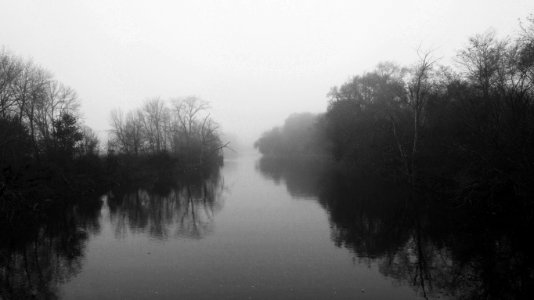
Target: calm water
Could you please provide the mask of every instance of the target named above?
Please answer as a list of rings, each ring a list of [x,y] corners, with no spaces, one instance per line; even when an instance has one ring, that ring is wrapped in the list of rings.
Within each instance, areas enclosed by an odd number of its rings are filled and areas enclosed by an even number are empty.
[[[408,194],[402,189],[371,182],[365,179],[351,180],[325,166],[272,162],[253,157],[245,157],[235,160],[228,160],[220,173],[207,178],[177,185],[161,185],[149,190],[130,187],[114,191],[102,197],[101,205],[75,208],[58,216],[53,224],[47,224],[29,241],[13,242],[2,250],[2,298],[86,299],[392,299],[477,297],[486,293],[494,282],[481,275],[480,266],[485,266],[483,259],[458,258],[456,247],[462,248],[473,236],[460,237],[449,243],[451,234],[442,229],[456,222],[442,216],[448,213],[421,213],[407,204]],[[521,284],[522,277],[507,276],[509,281],[493,288],[498,295],[508,285]],[[440,219],[437,226],[432,220]]]

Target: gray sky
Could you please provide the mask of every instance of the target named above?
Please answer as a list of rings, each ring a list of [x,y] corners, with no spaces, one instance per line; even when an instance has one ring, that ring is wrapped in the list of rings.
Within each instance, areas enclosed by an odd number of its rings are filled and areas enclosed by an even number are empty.
[[[320,112],[326,109],[326,94],[332,86],[341,84],[351,76],[373,68],[380,61],[390,60],[409,65],[416,60],[416,48],[434,49],[434,55],[445,58],[442,62],[447,64],[456,51],[465,45],[469,36],[494,28],[500,36],[517,33],[519,20],[534,12],[534,0],[487,1],[429,1],[256,1],[220,1],[210,0],[182,1],[143,1],[121,0],[116,1],[40,0],[0,0],[0,45],[25,58],[30,58],[53,73],[59,80],[75,89],[79,95],[86,124],[99,131],[108,130],[110,111],[115,108],[129,109],[140,106],[146,98],[157,96],[164,98],[196,95],[211,103],[213,116],[222,126],[223,130],[238,135],[243,141],[251,142],[263,131],[281,123],[292,112]]]

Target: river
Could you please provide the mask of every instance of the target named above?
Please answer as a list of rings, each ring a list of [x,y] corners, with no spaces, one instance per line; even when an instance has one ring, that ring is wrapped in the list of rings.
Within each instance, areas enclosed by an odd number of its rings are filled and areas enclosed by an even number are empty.
[[[446,217],[436,225],[432,220],[442,218],[445,213],[434,215],[414,213],[406,201],[409,197],[404,189],[372,183],[370,179],[352,180],[318,163],[269,162],[254,155],[226,161],[219,174],[175,187],[166,185],[150,189],[127,189],[107,193],[97,207],[78,208],[60,218],[59,224],[46,226],[34,241],[15,254],[3,252],[2,293],[4,298],[83,299],[394,299],[475,297],[486,288],[486,283],[470,257],[457,262],[454,245],[446,244],[450,236],[439,226],[449,226]],[[512,283],[518,283],[518,278],[510,278]],[[464,245],[461,236],[458,243]]]

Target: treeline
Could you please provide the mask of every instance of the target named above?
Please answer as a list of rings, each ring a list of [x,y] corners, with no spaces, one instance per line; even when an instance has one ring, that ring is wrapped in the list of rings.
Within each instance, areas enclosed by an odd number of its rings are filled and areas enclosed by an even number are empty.
[[[101,173],[101,165],[98,156],[98,140],[94,132],[80,122],[79,111],[79,101],[74,90],[55,79],[50,72],[28,60],[21,59],[5,50],[0,50],[0,212],[3,222],[9,223],[20,218],[19,213],[34,214],[56,204],[60,200],[76,195],[80,199],[95,192],[99,185],[97,174]]]
[[[309,113],[297,113],[289,116],[282,127],[276,127],[264,133],[261,138],[255,142],[254,147],[258,149],[263,156],[278,157],[282,156],[286,157],[305,156],[323,156],[328,152],[324,142],[325,138],[325,132],[320,122],[324,115],[317,115]]]
[[[158,98],[150,99],[140,108],[129,112],[125,114],[119,110],[113,111],[111,115],[112,129],[107,151],[122,153],[135,156],[148,155],[155,155],[165,153],[191,163],[200,165],[207,162],[222,161],[222,151],[224,147],[219,136],[218,127],[209,114],[207,102],[201,100],[195,97],[189,97],[182,99],[174,99],[170,101],[170,105]]]
[[[193,97],[174,100],[170,106],[158,99],[148,100],[142,108],[124,114],[118,110],[111,113],[112,128],[107,146],[107,156],[101,149],[100,142],[95,133],[81,121],[79,109],[80,102],[75,91],[59,81],[48,71],[29,60],[25,60],[5,50],[0,50],[0,223],[12,224],[13,220],[32,215],[36,216],[61,203],[66,205],[75,200],[96,199],[115,185],[155,174],[184,174],[188,172],[210,172],[221,166],[223,145],[219,137],[218,126],[209,115],[207,103]]]
[[[51,73],[28,60],[24,60],[4,50],[0,50],[0,155],[3,168],[8,162],[11,167],[26,162],[30,159],[50,159],[55,158],[70,159],[85,155],[93,154],[97,151],[98,141],[95,134],[87,127],[82,125],[79,118],[79,101],[74,90],[55,79]]]
[[[316,130],[323,131],[325,139],[316,143],[327,147],[331,156],[344,164],[385,174],[395,173],[415,184],[421,183],[459,188],[463,191],[462,197],[477,194],[484,197],[505,194],[515,195],[523,199],[532,194],[534,145],[534,17],[521,26],[520,34],[514,38],[499,39],[493,31],[477,35],[469,39],[467,47],[459,51],[456,57],[458,68],[438,65],[431,52],[419,52],[419,60],[411,67],[402,67],[389,62],[379,64],[375,70],[354,77],[340,86],[332,88],[328,95],[329,99],[327,111],[322,119],[316,123]],[[267,139],[273,134],[266,134],[255,144],[261,149],[269,149],[282,139]]]

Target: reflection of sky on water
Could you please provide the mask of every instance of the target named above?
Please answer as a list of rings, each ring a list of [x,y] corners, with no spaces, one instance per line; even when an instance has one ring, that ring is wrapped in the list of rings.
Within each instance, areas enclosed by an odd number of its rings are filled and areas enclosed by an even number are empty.
[[[49,299],[184,298],[207,299],[224,298],[286,299],[350,299],[361,296],[378,299],[412,299],[416,297],[478,298],[492,295],[500,298],[525,296],[532,268],[528,259],[532,249],[523,243],[524,235],[519,226],[513,235],[504,228],[485,228],[494,224],[467,220],[457,213],[435,204],[429,207],[427,196],[409,192],[401,186],[388,184],[374,178],[351,175],[330,166],[268,162],[249,157],[227,162],[220,175],[180,183],[118,188],[103,197],[103,205],[80,205],[51,215],[38,227],[28,224],[28,230],[20,230],[16,237],[2,239],[0,251],[0,271],[1,295],[3,299],[45,298]]]

